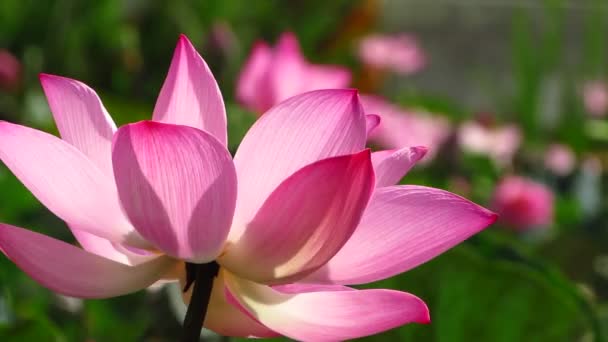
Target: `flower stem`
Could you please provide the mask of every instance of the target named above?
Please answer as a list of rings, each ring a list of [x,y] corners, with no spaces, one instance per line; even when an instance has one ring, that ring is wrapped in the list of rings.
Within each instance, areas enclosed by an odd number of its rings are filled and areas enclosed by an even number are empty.
[[[219,265],[215,261],[205,264],[200,264],[186,263],[186,268],[187,280],[184,289],[185,293],[192,284],[194,286],[183,324],[183,342],[196,342],[200,341],[200,336],[211,295],[214,280],[219,271]]]

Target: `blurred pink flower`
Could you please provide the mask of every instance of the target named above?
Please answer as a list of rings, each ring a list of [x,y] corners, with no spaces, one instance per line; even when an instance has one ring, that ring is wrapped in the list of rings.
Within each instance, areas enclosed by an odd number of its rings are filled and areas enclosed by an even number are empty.
[[[599,81],[590,81],[585,84],[583,88],[583,101],[586,109],[588,113],[594,116],[599,117],[605,116],[608,111],[608,86],[605,82]]]
[[[523,231],[531,228],[544,227],[548,226],[552,221],[553,215],[554,195],[550,188],[545,185],[526,178],[515,176],[508,176],[501,181],[495,190],[492,208],[497,211],[500,216],[500,220],[515,230],[519,230]]]
[[[545,167],[557,175],[562,176],[567,175],[571,173],[575,166],[576,161],[576,157],[572,149],[565,145],[561,144],[552,144],[547,150],[545,154]]]
[[[429,151],[424,161],[427,162],[433,159],[433,158],[449,135],[450,131],[449,121],[442,117],[403,109],[377,96],[369,95],[361,96],[361,101],[366,112],[375,114],[380,117],[379,122],[376,127],[370,129],[369,140],[374,143],[384,148],[393,149],[409,146],[421,145],[427,147]]]
[[[359,44],[359,57],[365,64],[378,69],[382,69],[402,74],[411,74],[419,71],[425,67],[427,60],[426,55],[414,37],[406,34],[390,35],[384,35],[374,34],[363,38]]]
[[[11,90],[15,89],[19,84],[21,80],[21,64],[17,58],[12,55],[9,51],[0,48],[0,88],[4,89]]]
[[[519,128],[514,125],[508,125],[500,127],[487,127],[476,121],[469,121],[462,124],[458,130],[458,140],[459,144],[463,150],[470,153],[486,155],[492,159],[499,165],[503,166],[511,163],[513,157],[520,145],[521,141],[521,134]]]
[[[351,75],[349,70],[341,66],[312,64],[306,60],[301,51],[296,36],[292,33],[283,33],[274,49],[262,40],[256,43],[239,76],[237,83],[236,98],[248,109],[260,115],[273,106],[286,99],[295,95],[312,90],[344,88],[350,83]]]
[[[230,63],[233,59],[239,55],[239,42],[230,25],[224,21],[217,21],[212,24],[208,33],[204,38],[204,42],[203,51],[206,51],[208,55],[207,59],[212,58],[214,63],[220,68]]]
[[[236,37],[230,25],[226,22],[223,21],[213,22],[208,37],[209,43],[209,49],[216,49],[220,51],[223,56],[230,56],[234,50],[238,49],[238,42]]]
[[[272,108],[251,127],[232,158],[227,148],[226,115],[221,94],[212,73],[186,37],[181,37],[153,112],[153,119],[117,128],[95,92],[81,82],[57,76],[41,75],[41,81],[62,139],[37,130],[6,122],[0,122],[0,159],[46,207],[68,224],[82,248],[22,228],[0,223],[0,250],[35,280],[60,294],[84,298],[107,298],[137,291],[161,280],[185,280],[184,260],[194,265],[216,261],[220,268],[214,283],[204,326],[223,335],[268,337],[284,335],[297,340],[343,340],[369,335],[411,322],[429,323],[429,313],[424,301],[408,293],[381,289],[358,290],[347,286],[377,281],[414,268],[475,234],[495,221],[497,215],[467,200],[443,190],[420,186],[395,185],[426,151],[418,147],[372,153],[366,148],[367,120],[355,90],[320,90],[298,95]]]

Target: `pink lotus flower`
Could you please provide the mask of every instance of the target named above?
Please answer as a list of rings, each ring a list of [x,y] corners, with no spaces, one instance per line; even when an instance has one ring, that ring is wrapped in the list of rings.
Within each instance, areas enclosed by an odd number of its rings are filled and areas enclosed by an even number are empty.
[[[503,179],[497,187],[494,194],[493,207],[500,215],[502,221],[514,229],[523,231],[532,228],[545,227],[551,223],[553,214],[553,202],[554,200],[552,191],[545,185],[526,178],[515,176],[510,176]]]
[[[470,121],[462,124],[458,131],[458,140],[460,145],[463,150],[470,153],[486,155],[493,160],[499,165],[504,166],[510,164],[515,153],[519,147],[521,142],[521,134],[518,127],[514,125],[508,125],[500,127],[487,127],[480,123],[475,121]]]
[[[572,149],[565,145],[559,144],[552,144],[547,150],[545,154],[545,158],[544,162],[547,169],[551,171],[555,174],[561,176],[565,176],[571,173],[575,167],[576,161],[576,157]]]
[[[608,86],[605,82],[599,81],[590,81],[584,85],[583,90],[583,100],[586,110],[592,115],[596,117],[601,117],[605,116],[608,112]]]
[[[227,148],[226,116],[221,93],[208,67],[183,35],[178,43],[169,72],[155,106],[152,120],[129,124],[117,129],[94,91],[76,80],[42,74],[41,80],[62,139],[37,130],[5,122],[0,122],[0,158],[45,206],[68,224],[83,249],[38,233],[0,223],[0,250],[40,284],[64,295],[85,298],[105,298],[132,293],[163,279],[170,281],[185,280],[184,261],[200,264],[216,261],[221,267],[214,282],[204,326],[223,335],[268,337],[280,334],[299,340],[342,340],[376,333],[410,322],[428,323],[430,314],[422,300],[408,293],[384,289],[357,290],[343,285],[370,283],[405,271],[429,260],[493,223],[497,215],[452,193],[427,187],[394,185],[424,153],[423,147],[371,153],[366,147],[366,119],[355,90],[328,90],[311,92],[291,98],[268,111],[250,129],[232,160]]]
[[[425,54],[414,37],[406,34],[392,35],[384,35],[374,34],[366,37],[361,40],[359,44],[359,57],[365,64],[375,68],[387,70],[403,74],[411,74],[419,71],[424,68],[427,62],[427,58]]]
[[[381,116],[374,121],[370,116],[370,133],[369,137],[370,141],[384,148],[393,149],[405,146],[423,145],[429,148],[429,152],[424,161],[430,161],[448,137],[450,130],[449,122],[443,117],[428,115],[412,111],[407,111],[376,96],[367,95],[360,98],[367,113],[375,113]]]
[[[19,84],[21,80],[21,64],[17,58],[12,55],[9,51],[0,48],[0,88],[11,90],[15,89]]]
[[[300,50],[299,44],[295,35],[291,33],[285,33],[280,37],[276,46],[272,48],[263,41],[257,42],[242,70],[237,83],[236,97],[248,109],[261,114],[285,99],[304,92],[321,89],[345,88],[350,83],[351,75],[349,70],[338,66],[313,64],[307,61]]]

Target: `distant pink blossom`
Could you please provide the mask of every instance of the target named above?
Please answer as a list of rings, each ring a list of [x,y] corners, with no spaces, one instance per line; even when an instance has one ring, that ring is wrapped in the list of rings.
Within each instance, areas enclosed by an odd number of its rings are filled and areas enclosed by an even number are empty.
[[[204,50],[209,51],[215,58],[220,59],[227,63],[233,58],[238,51],[239,47],[237,38],[231,27],[227,22],[221,21],[216,21],[211,26],[205,40]]]
[[[550,188],[543,184],[530,179],[516,176],[508,176],[501,181],[495,190],[494,194],[492,207],[500,216],[500,220],[513,229],[523,231],[531,228],[546,227],[552,222],[553,215],[554,197],[553,193]]]
[[[576,161],[576,157],[572,149],[565,145],[561,144],[552,144],[545,153],[545,167],[557,175],[563,176],[567,175],[571,173],[575,166]]]
[[[378,125],[371,130],[369,138],[371,142],[384,148],[391,149],[400,148],[404,146],[410,146],[423,145],[429,149],[424,161],[431,161],[450,133],[450,124],[445,118],[413,110],[404,109],[388,102],[380,97],[371,95],[363,95],[361,100],[366,113],[372,114],[376,114],[380,117]]]
[[[470,153],[486,155],[498,164],[503,166],[510,164],[514,155],[520,146],[521,140],[521,134],[519,128],[514,125],[510,125],[494,127],[487,127],[481,123],[476,121],[469,121],[462,124],[458,131],[458,141],[461,148],[465,151]]]
[[[21,80],[21,64],[17,58],[8,51],[0,48],[0,88],[11,90],[16,88],[19,84]]]
[[[351,75],[349,69],[339,66],[314,64],[309,62],[302,53],[296,37],[293,33],[283,33],[279,39],[275,47],[270,47],[266,42],[260,41],[256,43],[239,76],[237,83],[236,96],[239,102],[252,111],[261,114],[273,106],[286,99],[295,95],[312,90],[344,88],[350,83]]]
[[[608,86],[605,82],[599,81],[590,81],[584,85],[583,90],[583,101],[586,109],[588,113],[592,115],[597,117],[601,117],[605,116],[608,112]]]
[[[374,34],[366,37],[361,40],[359,44],[359,56],[363,63],[375,68],[391,71],[402,74],[411,74],[419,71],[424,68],[427,62],[427,58],[425,53],[419,45],[417,41],[414,37],[407,34],[387,35]]]
[[[107,298],[135,292],[159,281],[185,281],[185,264],[218,263],[220,268],[214,282],[204,326],[223,335],[269,337],[283,335],[299,341],[347,340],[377,333],[411,322],[429,323],[429,312],[424,302],[411,294],[393,290],[345,287],[381,280],[420,265],[494,223],[497,215],[467,200],[443,190],[414,185],[395,185],[426,152],[422,146],[370,153],[365,147],[368,121],[355,90],[319,90],[298,95],[270,109],[248,130],[233,159],[227,148],[226,114],[222,97],[212,73],[186,37],[181,36],[151,119],[117,128],[94,90],[79,81],[52,75],[41,75],[41,81],[61,137],[7,122],[0,122],[0,159],[49,210],[65,221],[82,248],[22,228],[0,223],[0,251],[39,283],[61,294],[82,298]]]

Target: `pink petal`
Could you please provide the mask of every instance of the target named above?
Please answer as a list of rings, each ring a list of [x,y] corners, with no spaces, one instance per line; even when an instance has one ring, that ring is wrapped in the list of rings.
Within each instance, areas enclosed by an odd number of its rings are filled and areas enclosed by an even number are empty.
[[[100,237],[90,234],[85,231],[70,227],[73,234],[82,248],[86,251],[117,262],[132,266],[141,264],[157,257],[157,255],[151,253],[143,254],[135,253],[124,247],[116,243]]]
[[[5,255],[31,277],[47,288],[64,295],[83,298],[105,298],[123,295],[137,291],[152,284],[174,265],[175,261],[167,257],[161,256],[152,261],[132,267],[103,258],[66,243],[35,232],[4,224],[0,224],[0,248]]]
[[[373,190],[374,180],[369,149],[357,154],[326,159],[305,167],[286,180],[270,195],[253,220],[248,223],[246,230],[240,239],[232,244],[225,254],[218,260],[224,267],[240,276],[262,283],[283,283],[311,272],[326,263],[343,245],[356,227]]]
[[[109,177],[114,178],[114,174],[112,170],[112,137],[116,130],[116,126],[95,92],[85,84],[78,81],[63,77],[45,74],[40,74],[40,80],[55,119],[61,138],[71,144],[83,153],[103,172]],[[70,228],[81,245],[86,251],[129,265],[150,260],[151,256],[145,257],[129,252],[124,253],[120,252],[115,243],[82,230]]]
[[[408,147],[397,150],[386,150],[372,153],[372,160],[376,177],[376,186],[381,187],[393,185],[397,184],[405,175],[419,160],[423,158],[427,151],[425,147],[418,146],[416,147]]]
[[[46,95],[58,129],[63,140],[67,141],[83,153],[100,169],[109,177],[113,177],[111,162],[111,141],[116,128],[114,123],[95,92],[86,85],[78,81],[67,78],[44,74],[40,74],[40,80]]]
[[[239,101],[251,110],[261,114],[267,110],[272,106],[274,101],[272,91],[268,85],[268,76],[271,68],[273,67],[271,63],[273,53],[270,47],[264,42],[259,42],[255,44],[250,56],[246,62],[237,82],[237,86],[236,95]]]
[[[411,322],[426,323],[430,321],[428,309],[422,300],[410,294],[392,290],[358,290],[346,291],[339,288],[335,290],[289,294],[279,292],[267,286],[262,285],[227,274],[226,283],[234,299],[260,322],[269,328],[292,339],[303,341],[338,341],[357,338],[382,332]]]
[[[374,129],[379,125],[381,121],[381,117],[379,115],[373,114],[369,114],[365,116],[366,120],[366,131],[368,137]]]
[[[114,122],[104,107],[96,93],[88,86],[78,81],[63,77],[45,74],[40,74],[40,80],[46,95],[57,126],[63,140],[68,142],[83,153],[103,172],[113,180],[113,174],[111,162],[111,151],[112,137],[116,129]],[[132,260],[142,262],[149,259],[149,257],[142,260],[136,255],[125,254],[118,251],[113,242],[78,229],[71,229],[83,248],[92,253],[105,257],[109,259],[131,265]]]
[[[438,152],[440,147],[450,135],[450,123],[443,117],[404,109],[390,103],[383,99],[376,96],[364,95],[360,98],[367,113],[380,113],[382,120],[378,127],[373,131],[369,138],[373,143],[388,149],[397,149],[407,146],[414,146],[421,145],[429,148],[429,152],[424,162],[429,161]]]
[[[220,90],[210,69],[192,45],[185,35],[181,35],[179,39],[167,77],[162,87],[154,109],[153,120],[176,124],[185,125],[207,131],[214,136],[225,146],[227,142],[227,127],[225,107]]]
[[[355,289],[348,287],[340,285],[328,284],[311,284],[291,283],[293,284],[276,285],[271,287],[275,290],[282,293],[290,294],[305,293],[310,292],[333,291],[354,291]]]
[[[446,191],[420,186],[407,185],[377,188],[366,210],[359,226],[341,250],[323,267],[302,281],[313,283],[360,284],[384,279],[411,269],[433,258],[492,224],[496,220],[497,215],[465,199]]]
[[[122,211],[114,182],[98,168],[83,154],[71,145],[52,135],[31,128],[0,121],[0,158],[17,177],[49,210],[69,224],[95,235],[114,241],[142,245],[141,237],[137,234]]]
[[[123,207],[132,223],[141,234],[163,251],[172,256],[194,262],[210,262],[220,253],[232,221],[236,197],[236,177],[230,154],[220,142],[208,133],[191,127],[166,124],[150,121],[142,122],[121,127],[115,135],[113,150],[113,164],[119,194]]]
[[[296,96],[276,106],[260,118],[249,131],[241,143],[234,159],[239,181],[239,191],[236,216],[246,223],[252,218],[270,193],[283,181],[297,170],[309,164],[322,159],[361,151],[365,146],[366,135],[365,118],[355,90],[321,90]],[[230,240],[238,239],[245,227],[236,225],[230,232]]]
[[[226,294],[226,289],[224,277],[224,272],[220,272],[214,281],[208,308],[204,323],[204,327],[213,331],[223,336],[269,338],[280,336],[279,335],[258,322],[247,313],[241,310],[239,305],[235,306],[234,304],[227,301]],[[192,293],[192,286],[189,291],[183,294],[184,302],[189,305]],[[183,286],[184,279],[180,279]]]

